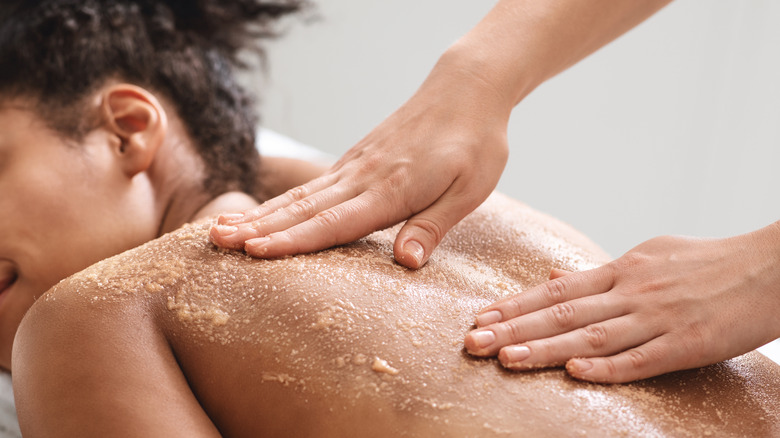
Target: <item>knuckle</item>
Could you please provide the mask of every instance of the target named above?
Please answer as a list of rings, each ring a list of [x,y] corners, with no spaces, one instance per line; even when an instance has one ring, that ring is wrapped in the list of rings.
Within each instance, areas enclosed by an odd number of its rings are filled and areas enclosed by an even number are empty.
[[[355,157],[355,158],[360,158],[359,168],[358,166],[355,170],[358,174],[367,175],[372,175],[376,173],[383,168],[383,164],[387,163],[379,157],[374,154],[370,154],[365,150],[361,150],[359,156]],[[354,158],[352,161],[356,161]]]
[[[634,370],[640,370],[644,368],[649,363],[649,359],[646,353],[640,349],[635,348],[630,350],[626,351],[628,361],[631,366]],[[617,374],[616,370],[613,375]],[[610,360],[608,363],[612,363]],[[614,367],[614,364],[611,365]]]
[[[671,235],[662,235],[651,239],[650,243],[654,246],[662,248],[667,248],[672,247],[678,244],[682,239],[680,237]]]
[[[393,171],[389,174],[385,180],[387,185],[388,185],[392,188],[396,188],[405,185],[409,182],[412,172],[412,162],[405,160],[398,163],[394,166]]]
[[[248,234],[244,236],[244,240],[251,237],[249,235],[259,237],[264,234],[263,231],[266,225],[266,221],[258,219],[260,220],[255,220],[250,223],[249,227],[245,227],[245,229]],[[241,228],[238,229],[241,230]]]
[[[613,266],[615,271],[619,272],[631,270],[637,266],[640,262],[641,257],[638,253],[634,252],[630,252],[625,254],[611,263],[609,265]]]
[[[604,366],[606,370],[607,379],[603,379],[610,381],[615,380],[619,375],[619,371],[615,363],[612,359],[604,359]]]
[[[289,213],[293,216],[297,218],[308,219],[315,215],[316,207],[310,199],[306,198],[305,199],[301,199],[291,204],[288,208]]]
[[[286,194],[287,199],[292,202],[298,201],[304,198],[308,195],[309,190],[304,186],[299,186],[288,190]]]
[[[545,283],[545,287],[543,288],[543,292],[546,296],[549,302],[556,303],[560,303],[566,301],[566,287],[564,283],[561,279],[555,279],[557,280],[552,280]]]
[[[602,325],[598,324],[593,324],[584,328],[584,337],[587,344],[590,348],[597,351],[602,349],[607,345],[608,337],[606,329]]]
[[[442,226],[436,222],[432,220],[424,218],[416,218],[412,220],[412,225],[416,227],[421,230],[428,237],[430,242],[437,244],[443,239],[445,232]]]
[[[509,316],[522,315],[524,312],[524,307],[521,303],[521,298],[518,294],[509,300],[505,303],[505,307],[502,309],[502,313],[505,317]]]
[[[511,343],[521,343],[525,341],[523,331],[520,326],[521,325],[516,324],[509,322],[511,323],[505,323],[503,324],[507,330],[510,337]]]
[[[646,281],[642,288],[639,289],[639,291],[646,294],[650,293],[654,294],[660,304],[672,304],[667,301],[661,299],[661,297],[665,295],[669,295],[668,292],[673,286],[673,284],[669,279],[665,278],[657,278]]]
[[[340,214],[336,211],[332,209],[327,209],[329,210],[322,211],[313,216],[312,219],[319,227],[324,228],[333,229],[339,226],[342,218]]]
[[[571,327],[575,320],[575,310],[571,304],[567,303],[559,303],[550,308],[548,315],[552,325],[558,328],[563,329]]]

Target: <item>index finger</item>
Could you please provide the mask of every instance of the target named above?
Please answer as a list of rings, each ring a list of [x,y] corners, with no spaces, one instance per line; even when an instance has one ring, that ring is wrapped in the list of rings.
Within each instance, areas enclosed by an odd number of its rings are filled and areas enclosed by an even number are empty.
[[[498,301],[488,306],[479,312],[476,318],[476,326],[481,327],[507,320],[577,298],[593,295],[609,291],[614,286],[614,275],[611,264],[590,270],[574,273],[548,281],[511,297]]]
[[[386,205],[376,193],[367,191],[347,201],[320,212],[307,220],[281,231],[270,234],[264,237],[247,240],[244,246],[245,252],[253,257],[264,258],[273,258],[317,251],[337,245],[344,244],[357,240],[375,231],[386,227],[403,219],[402,217],[389,216],[376,206]]]
[[[331,174],[326,174],[297,187],[288,190],[284,193],[264,202],[260,205],[245,211],[240,214],[220,215],[218,223],[222,225],[237,225],[245,223],[250,223],[271,214],[292,204],[314,195],[334,185],[338,179]]]

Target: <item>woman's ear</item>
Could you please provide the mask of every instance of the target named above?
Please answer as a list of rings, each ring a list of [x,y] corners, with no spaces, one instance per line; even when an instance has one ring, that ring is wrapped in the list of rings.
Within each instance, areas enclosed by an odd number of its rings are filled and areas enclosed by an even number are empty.
[[[165,111],[159,101],[150,93],[142,88],[128,84],[120,84],[107,87],[102,95],[101,111],[106,127],[113,135],[117,141],[110,143],[115,147],[125,173],[131,177],[148,169],[152,162],[158,149],[164,141],[167,130],[167,119]]]

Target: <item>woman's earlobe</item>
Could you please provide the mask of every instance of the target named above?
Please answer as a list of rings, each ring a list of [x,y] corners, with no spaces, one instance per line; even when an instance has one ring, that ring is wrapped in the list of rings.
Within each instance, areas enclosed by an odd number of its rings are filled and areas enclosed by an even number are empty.
[[[167,130],[167,120],[165,111],[157,99],[148,91],[136,86],[128,84],[111,85],[103,92],[101,110],[106,127],[118,141],[114,141],[112,145],[118,155],[125,173],[130,177],[147,170],[152,163],[159,148],[164,141]]]

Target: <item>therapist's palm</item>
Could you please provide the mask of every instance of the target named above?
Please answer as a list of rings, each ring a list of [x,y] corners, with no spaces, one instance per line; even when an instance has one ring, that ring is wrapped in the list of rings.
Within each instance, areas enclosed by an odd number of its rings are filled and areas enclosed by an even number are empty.
[[[397,261],[410,268],[420,268],[450,228],[481,204],[494,189],[507,161],[506,118],[491,118],[490,113],[465,109],[443,96],[428,95],[411,99],[349,151],[324,175],[238,216],[223,216],[212,230],[211,238],[218,246],[243,250],[255,257],[267,258],[311,252],[350,242],[376,231],[406,220],[395,241],[394,254]]]

